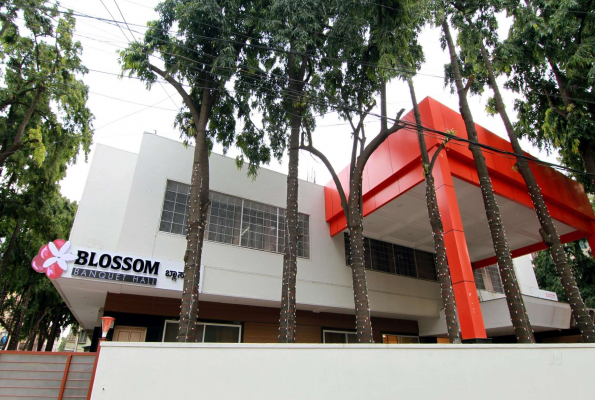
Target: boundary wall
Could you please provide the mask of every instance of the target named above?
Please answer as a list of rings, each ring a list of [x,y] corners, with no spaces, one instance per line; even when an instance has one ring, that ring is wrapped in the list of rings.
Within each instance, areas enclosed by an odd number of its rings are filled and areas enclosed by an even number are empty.
[[[377,344],[321,345],[243,344],[127,343],[103,342],[91,399],[130,400],[207,398],[212,399],[343,399],[455,399],[459,400],[484,399],[593,399],[593,372],[595,368],[595,345],[572,344],[558,345],[387,345]]]

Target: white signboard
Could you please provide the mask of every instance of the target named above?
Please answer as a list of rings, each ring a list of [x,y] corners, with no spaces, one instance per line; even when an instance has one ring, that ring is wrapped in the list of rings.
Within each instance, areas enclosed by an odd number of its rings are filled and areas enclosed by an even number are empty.
[[[150,258],[134,255],[73,246],[68,252],[76,256],[69,260],[67,269],[60,278],[85,279],[115,283],[154,287],[160,289],[177,290],[181,291],[183,287],[184,273],[184,263],[175,261]],[[204,266],[201,266],[199,289],[200,294],[204,273]]]

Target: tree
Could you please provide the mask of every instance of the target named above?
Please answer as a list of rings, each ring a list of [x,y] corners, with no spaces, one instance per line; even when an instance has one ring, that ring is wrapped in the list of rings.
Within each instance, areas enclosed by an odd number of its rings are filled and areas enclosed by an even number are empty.
[[[537,147],[558,151],[563,163],[580,171],[586,171],[593,175],[575,174],[576,178],[590,191],[594,190],[595,170],[595,157],[593,153],[595,144],[595,95],[592,90],[595,77],[595,18],[593,14],[593,2],[588,0],[564,1],[548,0],[537,0],[524,3],[506,4],[506,9],[514,18],[509,35],[497,55],[508,61],[511,75],[507,87],[524,94],[525,99],[516,101],[515,106],[519,119],[515,126],[519,136],[529,138]]]
[[[506,235],[484,156],[480,147],[470,143],[469,148],[473,156],[478,176],[494,249],[498,262],[498,266],[505,290],[505,295],[517,341],[521,343],[535,343],[533,332],[516,278]],[[447,47],[450,55],[450,68],[459,100],[460,112],[465,124],[469,140],[478,143],[478,138],[473,119],[467,100],[467,93],[470,86],[470,82],[464,87],[459,58],[456,51],[447,18],[440,9],[437,14],[438,21],[442,27],[444,36],[443,41],[443,46]]]
[[[6,161],[18,156],[31,159],[39,163],[43,162],[48,147],[66,141],[76,148],[75,157],[81,147],[87,153],[91,140],[91,128],[92,114],[85,105],[88,95],[88,88],[75,75],[87,73],[79,57],[82,51],[81,43],[73,41],[75,21],[70,13],[60,14],[56,5],[47,8],[43,0],[30,0],[27,5],[11,1],[2,2],[0,6],[3,17],[0,55],[3,83],[0,93],[0,129],[3,133],[0,142],[0,168],[4,167],[3,175],[8,176]],[[18,25],[13,21],[20,12],[25,22]]]
[[[261,2],[241,0],[166,0],[157,6],[158,20],[150,22],[142,42],[135,42],[119,53],[123,73],[136,74],[149,88],[161,79],[172,85],[183,99],[184,107],[177,116],[175,122],[186,142],[193,139],[195,144],[191,180],[187,234],[187,248],[184,256],[185,270],[178,338],[181,342],[196,342],[196,324],[198,308],[198,287],[205,226],[209,202],[209,152],[214,142],[221,142],[226,149],[234,143],[236,122],[233,114],[236,108],[243,108],[231,94],[227,85],[246,57],[245,47],[259,42],[256,21],[262,10]],[[248,120],[243,134],[236,138],[249,161],[249,173],[255,174],[260,162],[268,162],[271,157],[262,137],[253,136],[255,131]]]
[[[350,245],[348,262],[352,270],[357,336],[359,342],[373,342],[372,327],[365,271],[364,252],[362,192],[363,173],[367,162],[375,150],[393,133],[404,127],[400,120],[403,109],[398,113],[392,125],[388,128],[386,112],[386,82],[395,75],[396,68],[405,65],[417,65],[424,57],[416,41],[424,3],[401,0],[363,7],[357,2],[341,1],[336,19],[333,23],[335,37],[341,37],[341,43],[329,39],[325,55],[326,59],[322,73],[326,99],[341,117],[349,121],[352,131],[351,161],[348,188],[340,181],[336,172],[324,154],[314,146],[310,120],[306,121],[299,149],[307,151],[319,158],[330,172],[338,192],[347,223]],[[382,122],[380,132],[366,144],[367,139],[363,122],[376,105],[374,98],[375,94],[380,94],[380,105]],[[385,12],[385,5],[400,12],[389,13]]]
[[[60,196],[57,187],[55,192],[40,196],[29,206],[22,206],[22,224],[9,257],[4,251],[2,261],[5,268],[0,283],[3,289],[1,300],[0,315],[8,317],[0,319],[0,324],[6,328],[11,337],[8,348],[17,349],[18,344],[22,339],[26,339],[25,350],[32,350],[35,337],[41,329],[46,318],[57,321],[53,330],[54,336],[63,328],[76,322],[55,288],[43,274],[38,274],[30,268],[31,261],[42,245],[57,237],[67,237],[71,228],[76,210],[76,204],[72,203]],[[0,228],[10,216],[5,214],[0,219]],[[51,342],[53,335],[48,335]],[[40,334],[40,341],[44,335]]]
[[[542,194],[527,160],[520,145],[519,140],[505,107],[496,78],[496,74],[492,60],[485,43],[496,45],[498,41],[495,31],[497,24],[494,14],[498,9],[494,7],[488,1],[484,4],[478,3],[466,7],[461,3],[453,0],[452,5],[460,12],[453,17],[456,27],[460,27],[459,43],[465,49],[467,62],[474,64],[474,70],[482,70],[487,77],[488,84],[494,93],[493,106],[502,119],[516,157],[516,168],[524,179],[541,227],[539,232],[544,242],[549,248],[557,270],[574,315],[585,342],[595,342],[595,327],[587,311],[571,269],[561,241]],[[475,64],[472,54],[477,52],[478,48],[482,57]]]
[[[308,0],[272,0],[269,6],[259,19],[260,30],[266,32],[260,47],[252,49],[242,69],[247,72],[239,75],[236,84],[236,91],[243,104],[252,104],[242,112],[249,115],[251,109],[262,112],[262,135],[267,134],[275,158],[281,159],[286,148],[289,154],[284,237],[279,339],[281,343],[295,343],[296,310],[297,248],[299,232],[298,227],[298,192],[299,140],[304,121],[312,118],[313,112],[326,113],[326,106],[316,101],[319,96],[321,56],[329,38],[333,36],[332,18],[336,15],[336,1]]]
[[[461,338],[460,327],[447,258],[444,240],[444,231],[441,216],[439,211],[433,174],[433,168],[441,150],[445,147],[449,139],[445,139],[441,145],[437,148],[431,160],[430,160],[427,148],[420,114],[414,88],[413,83],[411,78],[406,78],[409,86],[417,129],[418,140],[420,147],[422,162],[426,184],[426,199],[429,218],[433,236],[436,260],[436,268],[441,290],[441,297],[445,312],[446,322],[448,333],[450,343],[461,343]]]
[[[586,306],[590,308],[595,308],[595,261],[593,258],[592,250],[588,251],[584,250],[586,242],[584,239],[580,241],[572,242],[564,245],[564,249],[574,276],[575,276],[578,288],[582,294]],[[537,280],[540,288],[546,290],[554,292],[558,295],[559,300],[565,302],[571,302],[565,293],[565,289],[557,273],[557,269],[555,264],[547,251],[542,251],[533,254],[533,263]]]

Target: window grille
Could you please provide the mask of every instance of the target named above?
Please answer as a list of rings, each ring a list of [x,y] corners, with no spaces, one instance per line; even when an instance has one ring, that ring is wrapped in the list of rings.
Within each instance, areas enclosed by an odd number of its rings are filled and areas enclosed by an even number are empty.
[[[412,249],[402,246],[369,238],[364,238],[364,264],[366,269],[429,280],[437,281],[435,258],[433,253],[426,252]],[[345,233],[344,236],[346,263],[348,267],[351,263],[349,234]]]
[[[482,290],[486,290],[485,282],[484,282],[482,270],[480,269],[476,269],[472,272],[474,273],[474,277],[476,288]]]
[[[209,196],[211,201],[207,217],[207,223],[205,231],[205,240],[229,244],[271,252],[282,253],[284,248],[285,230],[285,209],[233,196],[211,191]],[[186,235],[189,211],[189,198],[190,186],[185,184],[168,180],[159,229],[159,231],[176,234]],[[298,257],[309,258],[310,254],[309,215],[298,213],[298,240],[297,253]]]

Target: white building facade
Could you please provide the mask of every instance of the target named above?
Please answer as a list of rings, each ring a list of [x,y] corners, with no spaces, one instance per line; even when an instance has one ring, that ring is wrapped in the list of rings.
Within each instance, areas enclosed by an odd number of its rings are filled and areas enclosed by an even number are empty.
[[[186,247],[187,206],[193,150],[180,143],[151,134],[145,134],[138,155],[98,144],[70,237],[72,251],[79,257],[61,277],[53,282],[80,323],[96,344],[102,315],[117,318],[110,336],[113,341],[175,341],[183,280],[183,257]],[[286,176],[263,168],[254,181],[236,167],[235,160],[213,153],[210,157],[211,204],[202,260],[199,320],[203,342],[277,342],[282,270],[282,257]],[[299,181],[300,234],[297,286],[297,341],[305,343],[350,343],[355,339],[354,306],[351,271],[347,265],[344,235],[331,236],[325,217],[325,187],[310,182]],[[447,335],[432,253],[397,243],[370,241],[372,249],[388,245],[395,257],[382,261],[383,250],[371,257],[367,278],[375,341],[389,343],[442,342]],[[555,294],[538,289],[530,260],[527,256],[515,260],[517,275],[535,331],[552,331],[570,328],[570,310],[567,304],[558,303]],[[489,267],[476,270],[475,275],[486,330],[493,340],[508,340],[512,330],[498,275]]]

